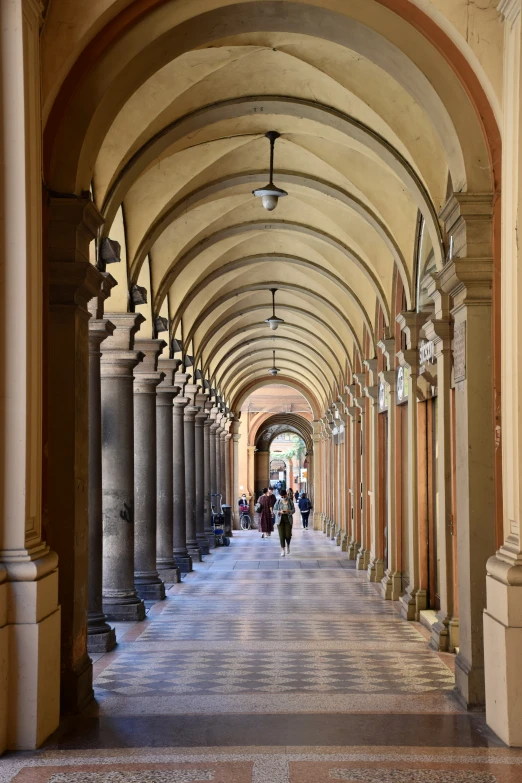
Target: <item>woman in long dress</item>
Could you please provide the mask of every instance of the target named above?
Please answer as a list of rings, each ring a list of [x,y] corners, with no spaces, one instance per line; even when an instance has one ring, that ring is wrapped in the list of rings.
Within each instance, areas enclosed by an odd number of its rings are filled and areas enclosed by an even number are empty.
[[[262,533],[262,538],[269,537],[273,530],[273,504],[268,492],[268,488],[264,488],[258,502],[261,507],[259,526]]]

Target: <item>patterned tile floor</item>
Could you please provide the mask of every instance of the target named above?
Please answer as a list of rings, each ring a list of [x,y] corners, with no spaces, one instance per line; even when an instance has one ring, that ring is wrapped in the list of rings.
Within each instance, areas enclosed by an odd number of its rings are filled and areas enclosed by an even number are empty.
[[[257,532],[235,534],[229,549],[217,549],[170,590],[165,601],[150,605],[144,623],[117,623],[118,647],[109,654],[94,656],[96,701],[83,715],[64,721],[59,731],[36,753],[9,754],[0,761],[0,783],[15,780],[19,783],[171,783],[210,780],[220,783],[324,783],[338,780],[371,783],[520,783],[522,779],[522,752],[505,749],[486,727],[483,715],[463,712],[453,696],[452,657],[431,652],[418,624],[403,621],[392,604],[381,600],[375,589],[335,545],[319,532],[295,530],[290,558],[280,558],[277,539],[261,540]]]

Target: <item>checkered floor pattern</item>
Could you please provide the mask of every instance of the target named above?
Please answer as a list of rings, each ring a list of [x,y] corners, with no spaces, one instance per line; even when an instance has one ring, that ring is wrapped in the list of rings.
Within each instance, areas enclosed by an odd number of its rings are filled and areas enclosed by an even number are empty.
[[[298,692],[360,693],[367,692],[417,693],[452,689],[453,677],[447,668],[434,656],[423,651],[404,652],[399,658],[395,652],[290,652],[286,651],[248,652],[240,650],[236,652],[182,652],[149,654],[145,656],[122,655],[99,677],[96,684],[99,692],[110,692],[122,695],[193,694],[218,694]]]

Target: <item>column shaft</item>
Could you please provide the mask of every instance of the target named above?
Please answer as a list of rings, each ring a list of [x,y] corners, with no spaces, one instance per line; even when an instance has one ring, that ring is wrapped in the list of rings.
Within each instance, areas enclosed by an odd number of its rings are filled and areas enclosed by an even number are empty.
[[[144,353],[144,360],[135,371],[134,388],[134,492],[135,514],[135,584],[139,597],[148,600],[163,600],[165,596],[165,588],[156,568],[157,540],[156,535],[156,495],[157,489],[156,478],[156,388],[165,375],[157,371],[158,355],[165,345],[163,340],[141,340],[136,342],[136,347]]]
[[[102,440],[103,553],[103,608],[110,620],[144,620],[145,610],[143,602],[138,596],[134,584],[134,439],[133,416],[133,370],[144,355],[134,349],[134,335],[144,318],[140,315],[129,313],[112,313],[108,316],[116,328],[113,335],[106,340],[101,360]]]
[[[210,549],[215,548],[215,538],[212,526],[211,503],[211,448],[211,432],[212,420],[207,416],[204,426],[204,490],[205,494],[204,499],[204,519],[205,533]]]
[[[205,449],[204,445],[207,413],[204,407],[204,400],[199,400],[200,407],[195,420],[195,470],[196,492],[196,536],[199,548],[203,555],[209,555],[209,542],[206,535],[205,524]]]
[[[174,528],[173,533],[174,545],[173,552],[176,563],[183,573],[192,572],[192,559],[187,549],[186,522],[186,497],[185,474],[185,449],[184,426],[184,409],[188,403],[188,398],[175,398],[173,412],[173,516]]]
[[[107,622],[106,616],[103,611],[102,590],[103,534],[102,486],[102,436],[100,360],[101,356],[100,345],[115,329],[109,320],[93,318],[89,322],[89,499],[89,552],[88,597],[88,653],[107,652],[114,648],[116,641],[115,631]]]
[[[173,383],[173,373],[179,364],[179,360],[167,359],[160,359],[157,366],[161,371],[166,373],[164,380],[159,384],[156,390],[156,420],[157,508],[156,512],[157,528],[156,534],[157,538],[156,567],[160,577],[165,584],[180,582],[180,571],[173,556],[173,399],[181,388]]]

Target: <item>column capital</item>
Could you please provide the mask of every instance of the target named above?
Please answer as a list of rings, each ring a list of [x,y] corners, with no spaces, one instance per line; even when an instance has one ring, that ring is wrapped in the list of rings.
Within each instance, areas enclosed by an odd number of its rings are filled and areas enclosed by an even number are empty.
[[[176,394],[179,392],[180,386],[174,383],[174,375],[180,363],[180,361],[176,359],[165,358],[159,357],[158,362],[158,371],[162,372],[165,376],[164,380],[158,389],[158,391],[163,388],[167,391],[175,390]]]
[[[60,263],[89,262],[89,243],[98,236],[99,229],[103,226],[104,219],[88,195],[76,196],[71,194],[57,195],[50,196],[48,203],[48,221],[49,229],[48,260],[52,263]]]
[[[494,271],[492,258],[455,258],[446,264],[439,274],[439,278],[443,291],[449,294],[454,298],[456,306],[479,304],[492,304],[492,288]],[[455,307],[452,312],[455,312]]]
[[[134,350],[134,338],[141,325],[146,319],[140,313],[107,313],[106,316],[114,325],[115,329],[112,335],[108,338],[104,347],[104,351],[111,350]]]
[[[179,394],[184,396],[184,390],[187,383],[190,377],[190,374],[182,372],[175,372],[174,379],[174,383],[179,386],[180,389]]]
[[[93,318],[100,319],[104,317],[104,309],[105,301],[110,297],[112,289],[117,285],[117,282],[113,276],[106,272],[100,272],[102,278],[101,287],[98,296],[90,300],[88,307],[90,313]]]
[[[366,396],[370,399],[372,406],[378,404],[379,396],[379,384],[373,384],[375,385],[365,387],[365,392]]]
[[[389,370],[393,370],[395,366],[395,339],[396,338],[392,337],[381,340],[377,343],[377,346],[381,351],[383,355],[387,362],[387,366]]]
[[[135,373],[139,374],[158,374],[158,357],[166,346],[166,341],[159,339],[141,339],[135,341],[135,349],[140,350],[144,355],[143,361]],[[165,377],[165,373],[161,372],[161,376]]]
[[[113,323],[106,319],[90,319],[88,323],[89,335],[89,353],[92,355],[99,354],[101,343],[109,336],[113,334],[115,327]]]
[[[189,405],[190,401],[188,398],[180,396],[176,396],[173,401],[173,405],[175,409],[179,410],[179,409],[183,410],[185,407]]]
[[[74,305],[78,306],[87,319],[90,315],[86,305],[90,300],[98,296],[105,280],[99,270],[87,261],[79,261],[50,261],[49,266],[49,288],[51,308],[61,307]]]
[[[406,350],[396,353],[398,365],[402,367],[406,367],[410,369],[411,374],[417,374],[419,367],[419,358],[417,350]]]
[[[394,391],[396,383],[396,375],[395,370],[388,370],[386,371],[380,371],[379,376],[381,382],[386,384],[390,387],[390,391]]]
[[[416,352],[420,341],[420,333],[423,326],[432,313],[420,312],[421,313],[405,311],[398,314],[395,319],[400,328],[406,334],[407,348]]]
[[[189,398],[191,402],[191,406],[195,407],[195,400],[201,387],[198,383],[186,383],[184,390],[184,394]]]
[[[450,239],[451,260],[457,258],[478,259],[482,258],[489,259],[492,255],[492,228],[493,202],[494,198],[492,193],[454,193],[448,200],[439,215],[444,224],[445,230]]]

